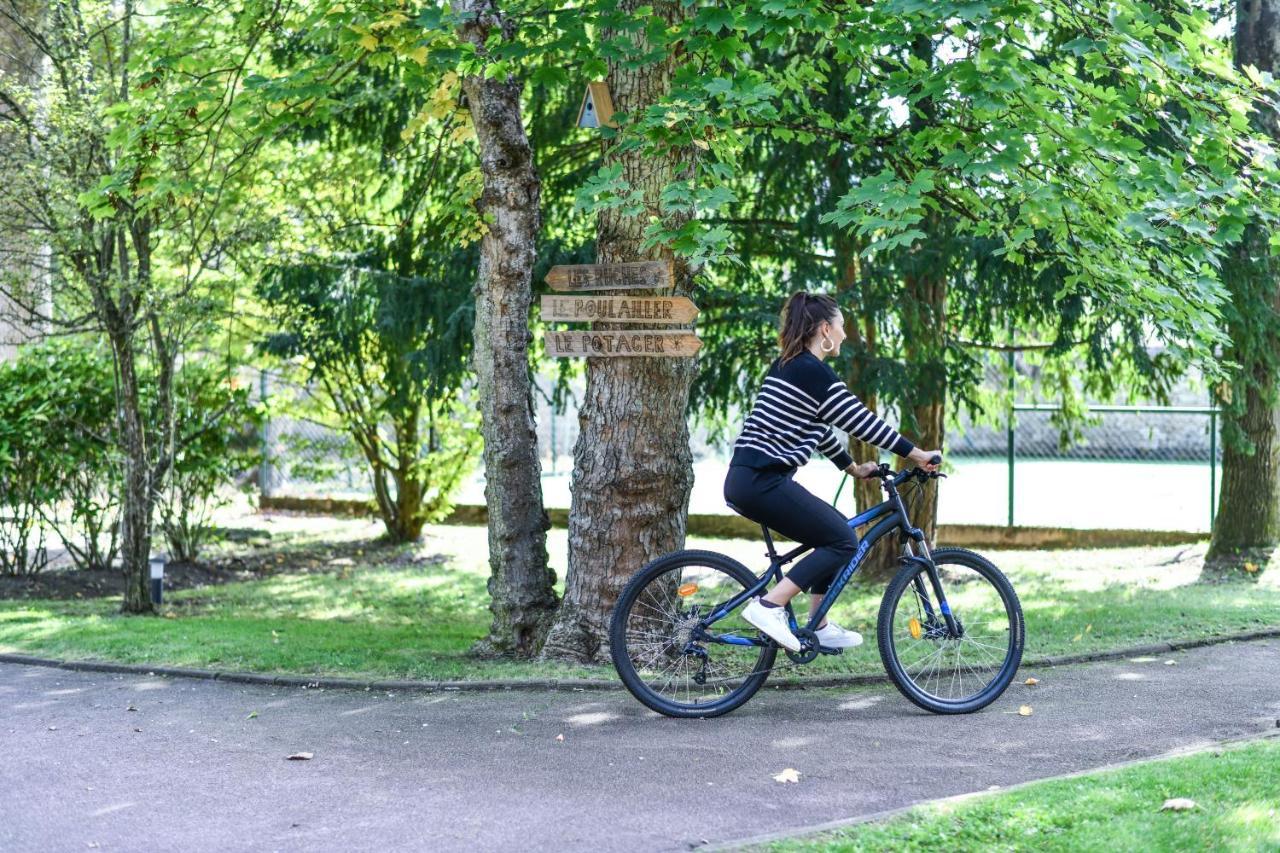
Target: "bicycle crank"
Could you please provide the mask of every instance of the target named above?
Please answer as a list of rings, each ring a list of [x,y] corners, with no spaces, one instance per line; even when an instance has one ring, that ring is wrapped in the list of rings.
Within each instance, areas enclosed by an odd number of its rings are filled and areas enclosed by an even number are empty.
[[[802,641],[802,648],[798,653],[783,649],[787,657],[796,664],[806,664],[816,659],[819,654],[837,655],[842,653],[843,649],[830,648],[820,645],[815,632],[806,628],[797,628],[792,632]]]

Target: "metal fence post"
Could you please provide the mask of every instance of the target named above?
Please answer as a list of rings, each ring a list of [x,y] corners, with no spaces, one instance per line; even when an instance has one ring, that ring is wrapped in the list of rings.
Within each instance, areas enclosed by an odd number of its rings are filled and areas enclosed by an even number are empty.
[[[1009,386],[1010,400],[1008,412],[1007,435],[1007,470],[1008,484],[1007,488],[1008,498],[1007,527],[1013,528],[1014,521],[1015,494],[1014,490],[1015,426],[1015,405],[1014,401],[1015,387],[1015,354],[1011,349],[1007,355],[1009,371]],[[1012,334],[1010,338],[1012,344]]]
[[[261,496],[271,497],[272,468],[271,463],[271,423],[269,414],[264,414],[260,434],[262,458],[260,464],[259,483]],[[264,405],[267,401],[269,392],[269,375],[266,369],[260,369],[260,400]]]
[[[1217,445],[1216,409],[1210,412],[1210,446],[1209,450],[1210,460],[1210,513],[1210,530],[1213,530],[1216,517],[1216,457]]]
[[[556,438],[556,412],[553,404],[549,403],[550,437],[551,467],[551,473],[553,476],[556,472],[557,451]]]
[[[1014,469],[1015,463],[1015,440],[1014,409],[1012,404],[1009,409],[1007,433],[1007,463],[1008,485],[1008,502],[1007,527],[1013,527],[1015,519],[1014,515],[1015,499],[1014,487],[1015,477]]]

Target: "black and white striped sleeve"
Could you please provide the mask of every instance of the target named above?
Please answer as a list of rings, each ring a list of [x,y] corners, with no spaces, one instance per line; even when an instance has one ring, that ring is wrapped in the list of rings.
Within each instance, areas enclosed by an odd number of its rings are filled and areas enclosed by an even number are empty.
[[[844,470],[854,464],[854,460],[844,447],[829,425],[817,445],[818,450],[840,470]]]
[[[819,401],[817,412],[818,419],[845,431],[855,438],[905,457],[914,449],[914,445],[882,420],[849,391],[845,383],[838,380],[831,383]]]

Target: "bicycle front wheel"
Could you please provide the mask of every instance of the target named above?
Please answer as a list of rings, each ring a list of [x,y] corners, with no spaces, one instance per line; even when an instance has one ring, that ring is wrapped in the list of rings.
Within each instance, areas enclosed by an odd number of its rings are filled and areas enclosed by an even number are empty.
[[[959,637],[950,633],[926,569],[915,561],[902,569],[886,589],[878,620],[878,642],[885,669],[899,691],[917,706],[938,714],[970,713],[987,706],[1004,692],[1020,665],[1024,642],[1024,623],[1020,603],[1008,579],[988,559],[967,550],[950,548],[934,551],[932,555],[948,605],[960,630]]]
[[[754,585],[758,580],[743,564],[715,552],[687,550],[662,556],[639,571],[626,585],[615,607],[610,626],[610,652],[615,667],[627,689],[644,705],[665,715],[677,717],[709,717],[724,714],[744,704],[763,684],[775,660],[777,645],[759,640],[759,631],[741,619],[739,607],[704,630],[702,624],[738,594]]]

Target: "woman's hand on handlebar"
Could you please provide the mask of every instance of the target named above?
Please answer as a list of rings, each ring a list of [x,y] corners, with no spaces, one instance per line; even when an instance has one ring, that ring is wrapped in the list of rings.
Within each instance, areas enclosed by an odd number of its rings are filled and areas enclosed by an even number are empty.
[[[878,463],[874,462],[866,462],[859,464],[856,463],[843,470],[853,477],[859,479],[865,479],[871,477],[878,471],[879,467]]]
[[[917,447],[912,450],[907,458],[916,464],[921,469],[928,472],[936,472],[940,466],[941,460],[941,455],[940,451],[934,450],[925,450]]]

